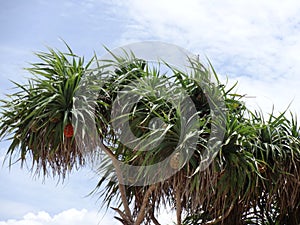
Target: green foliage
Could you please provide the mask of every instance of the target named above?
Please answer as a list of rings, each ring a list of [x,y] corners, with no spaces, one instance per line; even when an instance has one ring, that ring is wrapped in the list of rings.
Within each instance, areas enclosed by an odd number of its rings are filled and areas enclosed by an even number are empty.
[[[300,169],[299,127],[295,116],[287,116],[286,112],[276,116],[272,112],[266,120],[262,113],[249,111],[243,101],[243,96],[232,92],[235,86],[229,88],[221,84],[216,73],[211,65],[208,69],[196,60],[190,60],[192,74],[187,74],[164,63],[172,73],[162,74],[159,68],[152,67],[142,59],[137,59],[133,53],[126,53],[124,57],[112,55],[114,60],[98,61],[95,57],[85,65],[83,58],[76,56],[68,46],[69,53],[63,53],[49,48],[49,53],[36,53],[41,62],[33,64],[28,70],[33,76],[26,85],[14,83],[18,90],[3,101],[0,125],[0,138],[7,137],[11,142],[7,153],[8,157],[17,156],[23,163],[28,157],[32,159],[33,168],[45,175],[51,170],[53,174],[64,175],[75,166],[83,166],[91,156],[102,156],[97,148],[87,148],[86,143],[93,147],[100,143],[119,161],[135,166],[152,165],[169,157],[175,151],[185,150],[186,144],[191,136],[189,132],[182,134],[182,115],[180,107],[172,102],[183,89],[195,105],[196,111],[191,117],[198,118],[197,145],[189,161],[172,176],[155,184],[154,189],[147,200],[147,209],[144,220],[145,224],[156,223],[155,213],[163,206],[181,208],[185,217],[183,223],[187,225],[208,224],[299,224],[300,206]],[[212,96],[220,96],[224,99],[226,107],[219,109],[225,112],[226,130],[222,144],[214,160],[207,169],[202,170],[199,163],[206,147],[213,127],[212,121],[211,104],[214,104]],[[94,163],[98,170],[99,182],[94,192],[103,198],[103,204],[109,207],[116,200],[120,207],[125,205],[121,195],[120,180],[113,173],[116,169],[109,157],[103,157],[100,165]],[[132,215],[135,220],[144,206],[144,198],[150,186],[134,186],[135,179],[143,177],[152,176],[151,171],[142,170],[132,178],[132,185],[125,185],[126,197],[132,208]],[[113,103],[126,101],[126,91],[138,95],[139,99],[130,112],[125,112],[125,118],[113,118]],[[136,138],[130,147],[120,140],[120,131],[115,129],[113,124],[120,126],[127,121],[130,129]],[[74,136],[68,139],[64,134],[64,127],[71,122],[74,128]],[[96,124],[96,137],[90,135],[90,126]],[[163,140],[156,145],[143,140],[160,140],[163,136]],[[152,125],[154,118],[164,122]],[[91,62],[96,62],[96,68],[90,69]],[[117,97],[120,92],[125,93],[122,99]],[[162,170],[169,168],[171,164],[167,163]],[[216,78],[215,84],[209,80]],[[177,143],[183,143],[179,148]]]
[[[32,167],[36,166],[36,173],[42,172],[45,176],[51,168],[53,173],[65,176],[67,170],[71,170],[74,165],[83,165],[85,160],[82,152],[76,144],[74,139],[65,137],[64,132],[65,126],[70,123],[74,114],[72,110],[73,106],[73,98],[79,83],[84,72],[88,66],[84,66],[84,59],[75,55],[69,48],[69,53],[63,53],[49,48],[49,53],[35,53],[40,60],[40,62],[32,64],[30,68],[26,69],[33,75],[28,81],[28,84],[22,84],[14,83],[18,90],[5,99],[1,100],[2,104],[2,113],[0,127],[0,137],[7,137],[11,142],[7,154],[11,158],[13,155],[20,154],[19,160],[23,163],[29,155],[32,160]],[[17,153],[18,149],[21,152]]]

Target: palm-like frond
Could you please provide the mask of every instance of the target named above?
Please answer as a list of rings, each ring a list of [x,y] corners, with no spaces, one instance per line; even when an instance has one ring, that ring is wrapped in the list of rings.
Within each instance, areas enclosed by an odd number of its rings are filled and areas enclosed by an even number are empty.
[[[228,88],[220,82],[216,73],[211,64],[209,68],[204,67],[199,61],[190,59],[191,75],[183,72],[165,63],[164,66],[170,69],[170,73],[161,73],[160,68],[152,67],[142,59],[136,58],[132,52],[126,53],[124,57],[114,55],[112,60],[92,60],[85,65],[83,58],[76,56],[67,45],[69,52],[63,53],[49,48],[49,53],[36,53],[41,62],[34,64],[28,70],[34,75],[27,85],[15,84],[18,90],[2,102],[2,114],[0,124],[0,138],[8,137],[11,141],[7,154],[10,158],[16,154],[23,163],[31,155],[33,168],[45,175],[49,171],[63,176],[75,166],[83,166],[90,158],[98,170],[99,182],[94,192],[103,198],[103,204],[109,207],[115,199],[120,208],[116,209],[123,224],[159,223],[156,218],[156,214],[162,206],[169,206],[177,210],[177,222],[181,224],[181,214],[185,214],[183,224],[297,224],[300,211],[300,167],[299,128],[296,117],[288,118],[285,112],[276,117],[272,112],[266,121],[261,113],[249,111],[243,101],[243,96],[232,92],[235,86]],[[212,133],[218,136],[217,126],[224,135],[220,141],[220,148],[214,153],[215,159],[206,168],[201,162],[211,143],[210,137]],[[120,169],[116,161],[139,168],[132,173]],[[152,170],[147,167],[167,160],[158,170]],[[190,98],[189,104],[182,104],[183,93]],[[164,171],[174,171],[170,176],[164,177]],[[195,146],[188,148],[191,141],[195,141]],[[91,62],[95,62],[95,69],[90,68]],[[102,161],[92,158],[100,156]],[[191,111],[187,116],[182,112]],[[102,157],[104,151],[108,157]],[[137,184],[137,180],[145,182]],[[186,124],[189,129],[183,129]],[[98,150],[101,145],[103,151]],[[124,175],[127,180],[124,184]],[[124,207],[124,212],[119,209]]]
[[[11,144],[6,155],[12,156],[16,154],[16,151],[20,150],[20,155],[19,159],[24,162],[29,154],[32,159],[32,167],[36,166],[36,173],[43,172],[44,175],[51,171],[55,174],[61,175],[65,175],[67,171],[71,170],[74,165],[83,165],[85,161],[84,153],[76,143],[75,139],[71,137],[66,137],[64,130],[67,125],[72,123],[72,116],[76,116],[72,110],[73,104],[73,99],[81,77],[89,65],[84,66],[84,59],[73,54],[72,52],[66,53],[49,49],[49,53],[36,53],[41,62],[33,64],[28,70],[33,75],[29,80],[28,84],[22,84],[14,83],[20,90],[11,95],[6,99],[1,101],[3,110],[1,119],[0,130],[1,130],[0,137],[10,136]]]

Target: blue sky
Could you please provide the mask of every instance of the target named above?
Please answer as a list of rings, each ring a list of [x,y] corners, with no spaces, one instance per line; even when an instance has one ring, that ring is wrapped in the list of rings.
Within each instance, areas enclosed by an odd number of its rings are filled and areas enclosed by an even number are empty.
[[[100,55],[104,54],[103,45],[111,49],[133,42],[151,40],[162,41],[180,46],[204,58],[208,57],[224,81],[228,78],[230,84],[239,81],[237,92],[256,97],[247,99],[248,107],[261,108],[265,113],[270,111],[275,104],[275,111],[283,111],[292,101],[291,110],[299,115],[300,111],[299,97],[300,75],[300,2],[295,0],[281,1],[277,0],[271,1],[264,0],[255,2],[250,0],[236,1],[232,0],[216,1],[192,0],[188,1],[172,0],[151,0],[114,0],[110,1],[92,0],[73,1],[69,0],[60,1],[32,0],[25,1],[19,0],[2,0],[0,4],[0,96],[8,92],[11,86],[9,79],[23,82],[28,74],[22,69],[36,60],[33,51],[45,51],[47,46],[64,50],[64,44],[58,39],[63,38],[78,55],[84,55],[87,59],[92,56],[94,51]],[[104,215],[105,210],[100,210],[100,202],[97,202],[97,197],[85,197],[95,186],[98,178],[87,168],[75,172],[62,184],[50,178],[45,180],[34,179],[27,169],[20,170],[18,164],[14,165],[10,172],[6,163],[0,170],[0,225],[43,224],[51,225],[70,224],[113,224],[111,211]],[[3,141],[0,145],[0,158],[1,164],[8,144]],[[165,219],[169,216],[164,214]]]

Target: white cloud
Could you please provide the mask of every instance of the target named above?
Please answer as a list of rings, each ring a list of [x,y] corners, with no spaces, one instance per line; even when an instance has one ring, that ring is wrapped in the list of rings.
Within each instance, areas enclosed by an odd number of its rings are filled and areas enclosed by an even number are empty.
[[[230,80],[238,80],[241,92],[257,96],[251,103],[259,104],[262,109],[270,110],[273,103],[275,104],[275,110],[283,110],[294,99],[291,109],[296,110],[300,114],[300,104],[295,100],[300,97],[297,90],[299,86],[300,60],[299,54],[300,46],[300,19],[299,15],[300,7],[300,2],[295,0],[286,1],[284,2],[277,0],[271,2],[266,0],[255,2],[247,0],[237,2],[233,0],[221,1],[190,0],[192,1],[171,0],[161,1],[157,0],[149,1],[130,0],[126,1],[120,1],[114,6],[123,7],[117,12],[131,21],[119,44],[127,44],[134,41],[149,40],[157,40],[169,42],[183,47],[195,53],[207,56],[211,61],[218,73],[224,76],[228,75]]]
[[[110,224],[117,224],[117,221],[112,220],[108,217],[104,217],[94,211],[89,211],[85,209],[80,210],[72,208],[52,216],[48,213],[43,211],[36,213],[27,213],[23,218],[19,220],[14,220],[0,221],[0,225],[64,225],[68,224],[77,225],[87,225]]]
[[[66,210],[52,216],[48,213],[44,211],[40,211],[36,213],[31,212],[24,215],[22,219],[16,220],[18,219],[11,219],[4,221],[0,221],[0,225],[66,225],[70,224],[75,225],[102,225],[100,224],[108,225],[106,224],[112,225],[116,225],[121,224],[117,220],[113,218],[113,214],[102,214],[95,211],[89,211],[85,209],[78,210],[80,209],[71,208],[71,209]],[[163,209],[158,217],[159,221],[163,224],[169,225],[174,224],[174,218],[176,218],[175,211],[168,209]]]

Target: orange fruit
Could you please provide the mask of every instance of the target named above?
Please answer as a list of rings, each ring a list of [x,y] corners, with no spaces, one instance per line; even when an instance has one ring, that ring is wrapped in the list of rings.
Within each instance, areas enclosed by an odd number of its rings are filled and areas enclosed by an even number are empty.
[[[71,123],[70,123],[66,125],[64,129],[64,133],[65,137],[67,137],[68,138],[73,136],[74,132],[74,131],[73,127]]]

